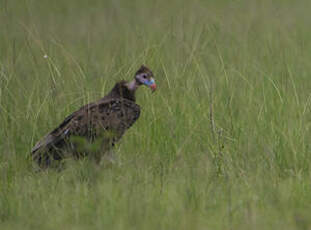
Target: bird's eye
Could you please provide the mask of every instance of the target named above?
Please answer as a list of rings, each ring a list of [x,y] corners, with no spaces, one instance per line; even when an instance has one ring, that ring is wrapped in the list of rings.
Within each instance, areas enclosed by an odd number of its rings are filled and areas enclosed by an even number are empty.
[[[147,77],[147,75],[143,75],[143,78],[146,79]]]

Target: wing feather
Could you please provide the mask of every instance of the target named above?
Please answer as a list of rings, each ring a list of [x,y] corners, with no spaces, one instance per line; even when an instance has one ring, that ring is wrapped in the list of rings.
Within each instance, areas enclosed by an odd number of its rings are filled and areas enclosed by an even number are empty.
[[[103,133],[109,131],[113,131],[117,133],[117,137],[113,140],[115,141],[119,140],[126,130],[131,127],[140,116],[140,107],[135,103],[126,99],[110,99],[108,100],[103,100],[83,106],[81,108],[65,118],[64,120],[59,126],[49,133],[36,144],[32,150],[32,155],[39,151],[40,152],[48,152],[55,148],[63,148],[71,135],[85,137],[89,140],[92,140],[94,134]]]

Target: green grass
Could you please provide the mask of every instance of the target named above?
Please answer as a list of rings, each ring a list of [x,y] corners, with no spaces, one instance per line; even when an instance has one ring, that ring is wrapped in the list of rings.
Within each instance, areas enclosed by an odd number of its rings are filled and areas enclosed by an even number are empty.
[[[119,0],[115,1],[49,0],[3,0],[0,9],[0,220],[0,229],[212,229],[311,229],[311,153],[310,149],[311,131],[311,60],[310,1],[260,0],[183,1]],[[40,174],[33,171],[29,153],[36,141],[62,121],[64,117],[86,103],[97,99],[106,94],[117,80],[130,79],[142,63],[153,69],[159,90],[153,95],[145,88],[139,90],[137,97],[142,109],[141,117],[122,139],[116,150],[122,162],[121,166],[98,170],[90,162],[68,162],[67,168],[62,172],[48,171]]]

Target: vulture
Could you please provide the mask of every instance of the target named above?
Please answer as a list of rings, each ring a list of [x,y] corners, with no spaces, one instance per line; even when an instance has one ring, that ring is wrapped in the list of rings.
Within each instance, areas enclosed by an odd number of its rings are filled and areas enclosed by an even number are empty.
[[[59,163],[65,158],[71,157],[75,159],[86,157],[94,159],[96,163],[100,163],[102,157],[109,152],[120,139],[127,129],[131,127],[140,116],[140,106],[135,103],[135,93],[139,86],[144,85],[148,87],[154,92],[157,88],[154,80],[152,71],[143,64],[137,71],[133,80],[128,82],[123,80],[116,83],[112,89],[107,95],[95,102],[85,105],[65,118],[61,124],[37,142],[31,151],[31,157],[40,167],[44,169]]]

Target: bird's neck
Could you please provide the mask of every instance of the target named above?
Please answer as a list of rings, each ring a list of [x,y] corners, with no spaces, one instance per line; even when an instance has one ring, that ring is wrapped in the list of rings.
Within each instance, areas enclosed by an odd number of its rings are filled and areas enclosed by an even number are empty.
[[[127,88],[131,91],[135,92],[139,86],[136,80],[134,78],[133,80],[125,84]]]
[[[137,82],[136,84],[135,78],[132,82],[121,81],[117,83],[116,84],[111,91],[104,99],[121,98],[123,98],[134,101],[135,103],[135,93],[138,87]]]

